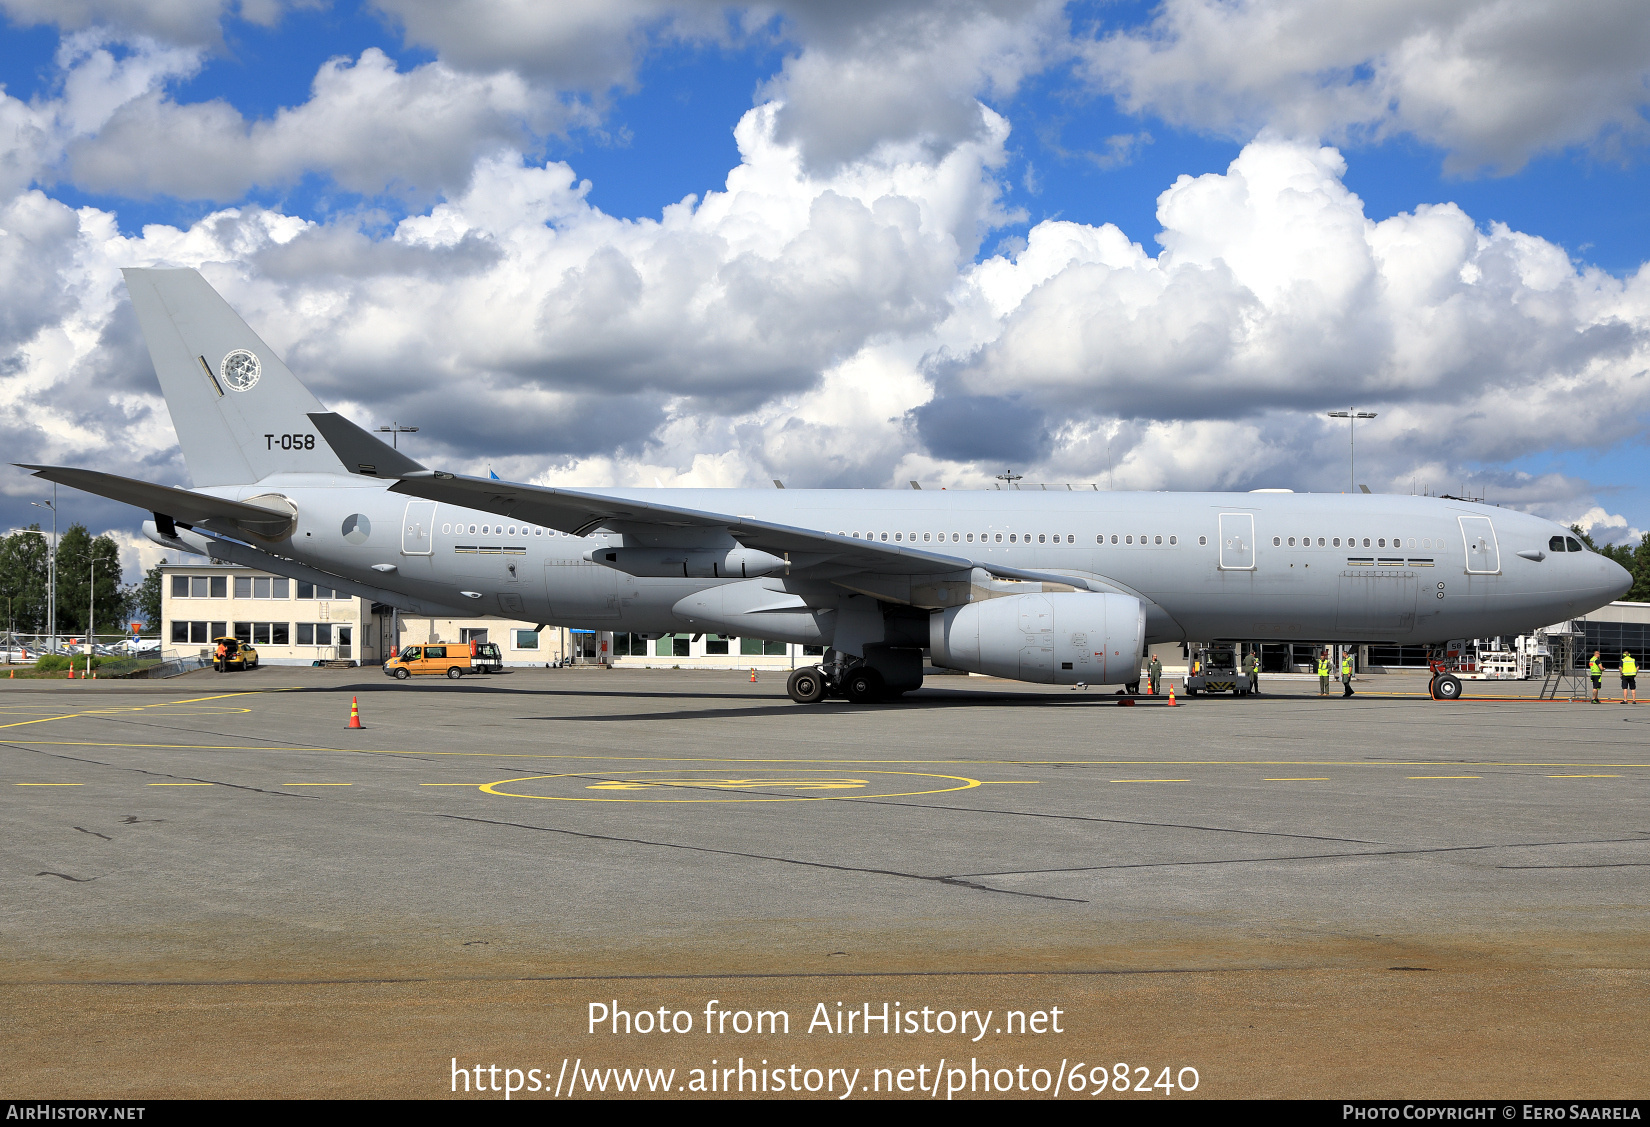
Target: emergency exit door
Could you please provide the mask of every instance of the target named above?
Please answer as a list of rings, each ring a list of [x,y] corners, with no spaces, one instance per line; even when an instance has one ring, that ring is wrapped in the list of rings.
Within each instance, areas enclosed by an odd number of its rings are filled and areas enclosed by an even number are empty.
[[[401,552],[405,555],[430,555],[433,551],[433,524],[437,502],[422,500],[414,500],[407,503],[403,524]]]
[[[1223,570],[1253,570],[1255,566],[1254,521],[1253,513],[1231,514],[1219,515],[1219,567]]]

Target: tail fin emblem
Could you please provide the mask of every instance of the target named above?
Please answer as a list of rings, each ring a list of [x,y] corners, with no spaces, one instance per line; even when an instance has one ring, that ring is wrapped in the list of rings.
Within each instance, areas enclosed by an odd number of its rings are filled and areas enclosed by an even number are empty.
[[[248,391],[257,383],[261,375],[261,364],[257,356],[245,349],[237,349],[225,355],[219,367],[224,380],[230,387],[238,392]]]

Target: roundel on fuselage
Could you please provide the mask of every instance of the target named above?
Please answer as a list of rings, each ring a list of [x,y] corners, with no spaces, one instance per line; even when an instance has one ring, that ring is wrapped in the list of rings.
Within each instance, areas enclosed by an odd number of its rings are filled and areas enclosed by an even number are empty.
[[[344,539],[351,544],[358,545],[364,543],[370,537],[371,527],[369,519],[363,514],[356,513],[345,518],[341,528]]]

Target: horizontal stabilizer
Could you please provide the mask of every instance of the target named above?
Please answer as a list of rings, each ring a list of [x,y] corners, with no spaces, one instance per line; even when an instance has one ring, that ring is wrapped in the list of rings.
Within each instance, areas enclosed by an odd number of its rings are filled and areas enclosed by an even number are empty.
[[[370,476],[393,478],[424,470],[423,466],[335,412],[311,412],[308,417],[349,472]]]
[[[19,468],[31,469],[39,477],[166,516],[177,522],[192,525],[214,520],[226,521],[263,535],[276,535],[292,523],[293,515],[289,512],[85,469],[17,464]]]

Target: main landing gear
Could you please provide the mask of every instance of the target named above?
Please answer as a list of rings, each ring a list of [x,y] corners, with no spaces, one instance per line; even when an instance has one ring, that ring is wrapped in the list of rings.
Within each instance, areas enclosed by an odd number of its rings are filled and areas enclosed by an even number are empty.
[[[902,694],[890,690],[881,674],[862,662],[849,665],[828,663],[796,669],[787,680],[787,694],[798,704],[816,704],[829,697],[844,698],[855,704],[866,704],[896,698]]]

